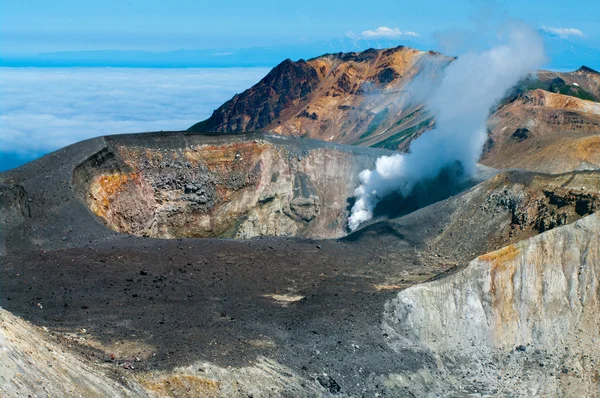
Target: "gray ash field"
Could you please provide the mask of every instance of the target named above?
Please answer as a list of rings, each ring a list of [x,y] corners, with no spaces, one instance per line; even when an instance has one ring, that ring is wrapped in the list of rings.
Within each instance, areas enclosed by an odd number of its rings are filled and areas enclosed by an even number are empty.
[[[345,225],[358,173],[387,151],[261,134],[219,135],[176,132],[101,137],[75,144],[21,167],[1,174],[2,269],[0,307],[30,323],[29,327],[75,360],[87,364],[114,394],[126,396],[373,396],[458,395],[478,392],[515,395],[529,391],[542,374],[549,387],[536,392],[569,396],[571,382],[578,380],[584,394],[599,388],[592,376],[595,364],[574,365],[576,355],[598,359],[594,346],[570,338],[573,328],[581,328],[580,339],[593,338],[600,314],[596,309],[598,268],[597,217],[591,216],[600,204],[600,174],[591,170],[551,176],[519,170],[503,172],[481,167],[477,177],[448,192],[432,183],[431,192],[444,192],[440,198],[430,194],[404,200],[407,211],[397,210],[392,219],[384,214],[350,236]],[[518,376],[526,362],[488,354],[498,360],[491,368],[484,357],[465,348],[463,356],[444,351],[394,317],[395,299],[418,288],[457,278],[479,263],[493,262],[495,268],[504,255],[476,257],[507,246],[531,256],[537,239],[558,240],[573,235],[566,251],[583,244],[588,253],[583,268],[590,269],[584,320],[576,318],[562,329],[574,356],[567,358],[549,352],[562,345],[538,331],[527,338],[496,334],[490,350],[522,352],[516,346],[528,347],[522,356],[550,357],[528,378]],[[22,391],[51,395],[66,393],[56,380],[70,371],[66,359],[63,367],[31,374],[48,382],[46,391],[34,382],[13,382],[14,374],[5,367],[0,374],[8,397]],[[106,396],[81,377],[72,395]],[[462,367],[472,360],[479,376],[463,378]],[[490,308],[517,308],[513,302],[493,303]],[[432,300],[431,312],[444,312],[443,304]],[[2,343],[18,352],[20,345],[10,346],[9,328]],[[487,340],[475,333],[473,344],[483,346]],[[543,312],[523,315],[517,311],[513,318],[543,316]],[[441,199],[435,204],[420,201],[420,197]],[[435,325],[427,325],[427,336],[437,333]],[[540,284],[522,277],[522,286]],[[579,230],[589,231],[583,238],[575,237]],[[498,373],[508,375],[499,382]]]

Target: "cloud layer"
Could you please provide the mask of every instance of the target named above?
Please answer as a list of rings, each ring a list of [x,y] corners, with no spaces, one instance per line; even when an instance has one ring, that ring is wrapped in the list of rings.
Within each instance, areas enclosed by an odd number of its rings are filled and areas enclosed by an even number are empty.
[[[265,68],[188,69],[82,68],[0,68],[0,155],[4,159],[19,157],[30,159],[78,141],[100,135],[165,130],[182,130],[209,116],[213,110],[236,93],[242,91],[258,81],[269,71]]]
[[[362,32],[362,36],[365,38],[385,38],[389,39],[398,38],[402,36],[409,36],[416,37],[420,35],[416,32],[410,31],[403,31],[398,28],[392,28],[381,26],[374,30],[367,30]]]
[[[542,30],[548,33],[553,34],[562,38],[567,38],[572,36],[579,37],[584,37],[585,35],[581,30],[574,28],[564,28],[560,27],[558,28],[554,27],[542,26]]]

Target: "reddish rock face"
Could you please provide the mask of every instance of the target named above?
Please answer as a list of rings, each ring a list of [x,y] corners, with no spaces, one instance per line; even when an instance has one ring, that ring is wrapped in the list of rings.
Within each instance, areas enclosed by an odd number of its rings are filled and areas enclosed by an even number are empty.
[[[319,85],[319,78],[316,70],[304,61],[294,62],[288,59],[275,68],[253,88],[235,96],[216,110],[210,118],[193,126],[192,130],[199,131],[231,132],[262,131],[280,117],[281,112],[294,105],[294,102],[309,95]]]
[[[427,53],[401,46],[396,48],[384,50],[367,50],[361,53],[328,54],[306,61],[284,61],[253,87],[234,97],[216,110],[210,118],[191,127],[193,131],[239,132],[270,131],[283,135],[300,136],[343,143],[397,149],[417,135],[431,127],[432,123],[426,123],[430,118],[422,108],[422,104],[413,104],[402,97],[402,88],[424,69],[433,76],[452,60],[439,54]]]

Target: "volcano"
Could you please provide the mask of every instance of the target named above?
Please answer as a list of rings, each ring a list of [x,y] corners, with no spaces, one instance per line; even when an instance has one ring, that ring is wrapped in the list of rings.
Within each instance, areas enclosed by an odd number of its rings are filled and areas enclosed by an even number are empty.
[[[600,267],[600,174],[598,170],[596,100],[571,87],[576,78],[582,91],[596,97],[594,72],[585,69],[565,74],[545,72],[515,88],[490,116],[487,148],[472,177],[453,167],[415,187],[410,195],[382,199],[371,220],[352,233],[347,222],[361,170],[373,168],[377,158],[395,153],[384,143],[421,135],[436,118],[418,105],[384,112],[373,131],[363,138],[385,101],[369,88],[396,90],[398,82],[422,72],[419,65],[431,57],[441,69],[453,58],[404,48],[325,56],[304,62],[286,61],[255,87],[219,108],[211,118],[188,131],[112,135],[79,142],[0,175],[0,206],[2,274],[0,281],[0,391],[2,395],[172,397],[329,396],[594,396],[598,390]],[[417,126],[410,134],[395,134]],[[435,78],[438,68],[427,69]]]

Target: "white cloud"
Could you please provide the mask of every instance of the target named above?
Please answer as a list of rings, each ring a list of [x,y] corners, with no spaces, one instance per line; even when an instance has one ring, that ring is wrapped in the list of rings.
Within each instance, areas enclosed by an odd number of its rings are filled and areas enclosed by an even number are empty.
[[[37,156],[87,138],[109,134],[165,130],[182,130],[207,117],[226,100],[254,84],[269,71],[265,68],[173,69],[101,68],[0,68],[0,157],[15,154],[27,157]]]
[[[355,39],[359,38],[359,35],[358,35],[352,30],[345,32],[345,36],[351,39]]]
[[[553,34],[562,38],[567,38],[570,36],[584,37],[585,35],[581,30],[574,28],[559,28],[544,26],[542,26],[542,30],[548,33],[549,33]]]
[[[410,31],[403,31],[398,28],[392,28],[381,26],[374,30],[367,30],[362,32],[362,36],[365,38],[397,38],[403,36],[411,36],[416,37],[420,35],[416,32]]]

